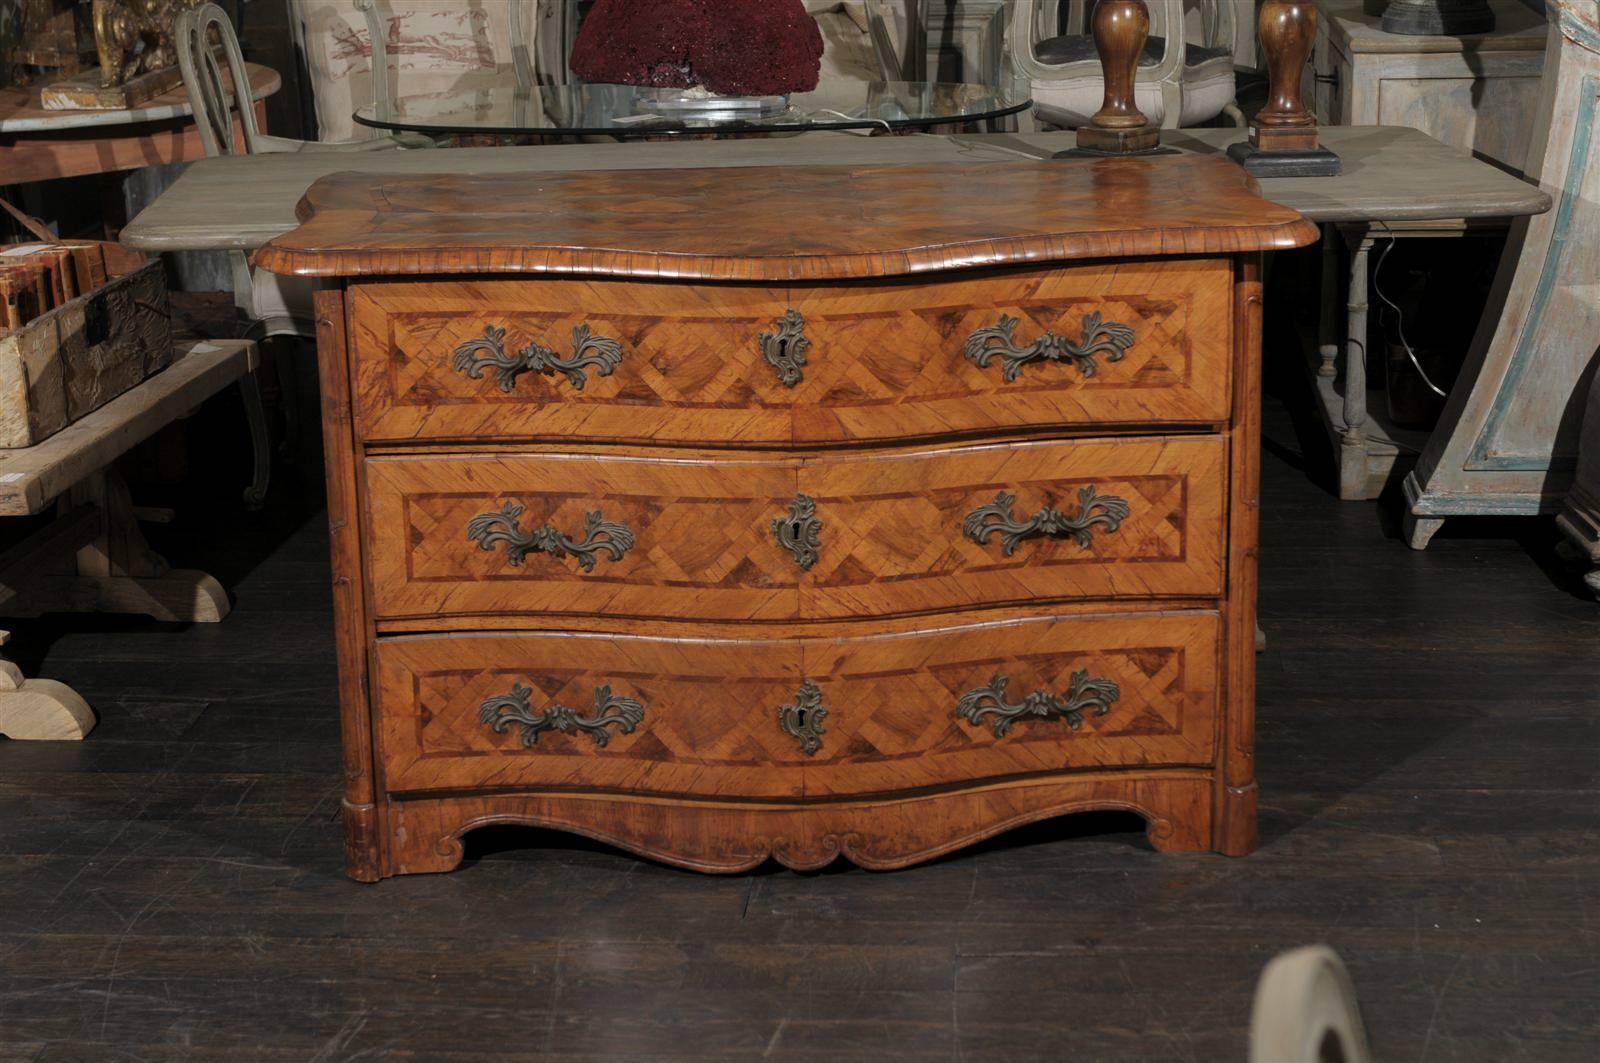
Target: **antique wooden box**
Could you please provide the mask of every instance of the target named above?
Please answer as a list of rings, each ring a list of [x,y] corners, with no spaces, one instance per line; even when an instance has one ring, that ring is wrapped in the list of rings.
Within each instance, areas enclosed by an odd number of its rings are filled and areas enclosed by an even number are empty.
[[[1249,178],[1222,160],[1152,159],[852,169],[837,167],[323,179],[303,201],[302,226],[259,253],[264,268],[333,279],[317,303],[343,703],[348,873],[361,880],[455,867],[468,830],[503,822],[559,827],[692,869],[736,872],[774,858],[794,868],[818,868],[841,854],[869,868],[903,867],[1029,821],[1094,807],[1138,811],[1156,848],[1246,853],[1255,843],[1253,708],[1261,251],[1309,243],[1316,228],[1256,195]]]
[[[42,441],[169,365],[172,354],[171,321],[162,262],[134,255],[113,244],[105,244],[106,267],[111,276],[104,283],[43,313],[16,330],[0,329],[0,447],[27,447]]]

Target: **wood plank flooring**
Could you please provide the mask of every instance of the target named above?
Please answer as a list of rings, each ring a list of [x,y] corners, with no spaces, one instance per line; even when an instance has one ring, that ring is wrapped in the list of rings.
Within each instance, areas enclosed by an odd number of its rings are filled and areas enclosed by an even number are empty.
[[[929,866],[886,875],[850,869],[712,878],[662,868],[565,836],[504,830],[476,836],[460,873],[357,886],[341,876],[337,731],[325,535],[312,460],[280,483],[266,513],[245,514],[235,500],[245,477],[238,417],[231,395],[217,400],[192,430],[195,489],[174,492],[181,520],[151,535],[175,562],[213,571],[238,599],[223,625],[186,627],[95,616],[17,622],[16,654],[28,672],[71,682],[100,713],[100,726],[84,744],[0,743],[0,1061],[680,1059],[1243,1060],[1250,998],[1259,969],[1279,949],[1322,941],[1348,960],[1379,1058],[1390,1061],[1595,1060],[1600,1051],[1600,614],[1554,557],[1549,521],[1450,524],[1425,555],[1400,544],[1390,509],[1338,502],[1305,468],[1327,469],[1292,357],[1281,357],[1267,415],[1259,745],[1263,846],[1247,859],[1153,854],[1131,820],[1109,814],[1038,825]]]

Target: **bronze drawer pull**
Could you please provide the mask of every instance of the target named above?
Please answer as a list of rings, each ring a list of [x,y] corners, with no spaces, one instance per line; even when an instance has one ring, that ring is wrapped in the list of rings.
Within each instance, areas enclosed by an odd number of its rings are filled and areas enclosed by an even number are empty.
[[[529,748],[538,744],[539,734],[553,729],[564,733],[587,732],[598,747],[605,747],[611,738],[606,728],[614,725],[621,734],[631,734],[643,721],[645,710],[641,703],[631,698],[613,697],[610,686],[602,686],[595,689],[593,715],[586,717],[578,715],[578,710],[556,703],[547,706],[543,712],[533,712],[530,701],[531,689],[516,682],[509,694],[487,698],[479,707],[479,719],[497,734],[503,734],[514,724],[518,725],[522,747]]]
[[[822,725],[829,712],[822,705],[820,688],[807,679],[797,691],[795,701],[780,706],[777,715],[780,730],[798,741],[802,752],[807,756],[813,756],[821,747],[825,730]]]
[[[803,379],[802,367],[806,365],[806,354],[812,344],[804,334],[804,318],[798,310],[790,309],[774,323],[775,332],[760,332],[759,337],[759,346],[763,359],[777,371],[780,382],[787,388],[795,388]]]
[[[791,504],[788,515],[772,520],[772,528],[778,545],[790,553],[795,563],[804,570],[809,570],[817,562],[820,545],[820,534],[825,525],[815,517],[815,501],[806,495],[800,493]]]
[[[1072,730],[1078,730],[1083,722],[1085,711],[1092,710],[1095,716],[1104,716],[1120,697],[1120,687],[1115,681],[1102,678],[1091,678],[1086,669],[1073,672],[1065,700],[1045,690],[1031,692],[1018,703],[1007,703],[1003,696],[1009,677],[994,675],[988,685],[967,692],[958,702],[956,716],[975,726],[982,726],[983,717],[993,716],[992,729],[996,738],[1003,738],[1018,720],[1029,717],[1047,720],[1064,719]]]
[[[1065,338],[1048,331],[1026,347],[1019,347],[1014,340],[1014,331],[1019,319],[1003,314],[996,325],[977,329],[968,338],[964,347],[965,356],[980,368],[986,368],[997,354],[1003,362],[1002,376],[1005,382],[1014,382],[1025,365],[1035,361],[1066,362],[1075,366],[1084,377],[1092,377],[1097,369],[1096,354],[1104,354],[1108,362],[1119,362],[1136,340],[1133,328],[1123,324],[1103,321],[1100,313],[1096,311],[1085,315],[1081,322],[1082,340],[1077,346]]]
[[[452,367],[472,379],[480,379],[485,369],[493,366],[500,390],[510,394],[520,374],[535,370],[548,374],[559,372],[566,376],[575,390],[582,391],[587,381],[586,367],[595,367],[598,376],[609,376],[620,363],[625,353],[617,340],[593,335],[588,324],[580,324],[573,329],[574,353],[570,359],[562,359],[553,348],[534,342],[516,352],[508,353],[502,344],[507,330],[491,325],[485,327],[483,337],[462,342],[454,351]]]
[[[525,507],[513,501],[507,501],[501,511],[477,515],[468,525],[468,538],[479,543],[481,550],[492,551],[497,544],[504,543],[507,562],[514,567],[520,566],[529,553],[547,553],[557,557],[574,556],[585,573],[593,571],[597,553],[603,553],[612,561],[619,561],[635,543],[635,534],[625,525],[604,520],[601,511],[586,512],[583,538],[575,542],[549,524],[523,533],[518,522]]]
[[[1071,516],[1047,507],[1039,511],[1026,521],[1018,521],[1012,512],[1016,496],[1000,492],[994,502],[973,510],[963,521],[964,535],[981,546],[997,533],[1002,534],[1003,555],[1011,557],[1024,539],[1040,536],[1072,536],[1080,547],[1088,548],[1092,542],[1094,528],[1101,525],[1107,533],[1115,533],[1130,513],[1129,503],[1118,496],[1098,496],[1094,485],[1080,488],[1078,514]]]

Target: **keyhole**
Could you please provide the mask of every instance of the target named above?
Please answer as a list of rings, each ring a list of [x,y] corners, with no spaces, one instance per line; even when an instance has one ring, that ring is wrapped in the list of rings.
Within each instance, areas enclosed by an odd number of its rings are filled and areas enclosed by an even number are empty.
[[[803,526],[801,522],[797,521],[793,521],[790,526],[791,530],[791,538],[797,541],[801,540],[803,536]]]
[[[803,708],[796,710],[795,718],[796,720],[796,728],[803,731],[806,727],[806,718],[807,710]]]

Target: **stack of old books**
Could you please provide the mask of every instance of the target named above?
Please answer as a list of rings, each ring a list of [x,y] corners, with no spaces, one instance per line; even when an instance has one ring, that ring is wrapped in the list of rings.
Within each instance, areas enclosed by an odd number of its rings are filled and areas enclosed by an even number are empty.
[[[103,285],[107,278],[106,258],[102,245],[91,241],[62,241],[50,243],[37,242],[6,246],[0,244],[0,316],[0,328],[16,329],[83,294],[91,292]]]

